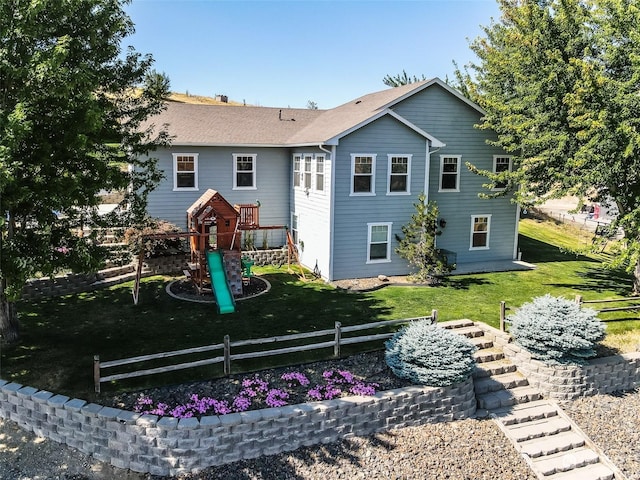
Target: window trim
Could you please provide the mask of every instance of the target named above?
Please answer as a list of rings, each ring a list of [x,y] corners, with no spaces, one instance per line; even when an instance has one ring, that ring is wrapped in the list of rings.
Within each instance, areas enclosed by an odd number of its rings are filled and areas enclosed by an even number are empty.
[[[233,185],[232,190],[257,190],[257,154],[245,153],[233,153]],[[252,186],[237,186],[238,162],[239,157],[248,157],[252,158],[252,171],[241,171],[244,173],[252,173]]]
[[[439,181],[438,188],[438,192],[460,192],[461,163],[461,155],[440,155],[440,174],[438,180]],[[444,159],[456,159],[456,188],[442,188],[442,182],[444,174]]]
[[[302,168],[303,154],[297,153],[293,155],[293,188],[298,189],[302,188]],[[296,170],[296,160],[298,163],[298,167]],[[297,179],[297,184],[295,183]]]
[[[391,240],[392,228],[393,222],[374,222],[370,223],[367,223],[367,247],[366,264],[391,263]],[[386,257],[382,259],[371,259],[371,246],[372,228],[378,226],[383,226],[387,227],[387,240],[386,242],[387,246]]]
[[[321,193],[325,193],[326,177],[326,154],[316,154],[314,159],[313,180],[312,184],[314,191]],[[322,160],[321,164],[323,164],[322,173],[318,173],[318,160],[320,159]],[[318,176],[322,176],[322,189],[318,188]]]
[[[490,248],[491,219],[492,215],[490,214],[479,214],[471,216],[471,227],[469,245],[469,251],[484,250],[489,250]],[[473,246],[473,241],[474,233],[476,233],[474,229],[475,220],[479,218],[487,218],[486,240],[485,245],[476,247]]]
[[[173,191],[195,191],[199,190],[198,185],[198,153],[172,153],[173,159]],[[178,157],[193,157],[194,165],[193,175],[194,177],[194,187],[178,187]]]
[[[292,241],[296,246],[299,242],[299,214],[291,210],[290,214],[291,228],[290,227]]]
[[[513,167],[513,156],[509,155],[494,155],[493,158],[493,173],[500,173],[498,172],[497,171],[497,160],[500,159],[508,159],[509,161],[508,166],[508,170],[507,171],[511,172]],[[491,189],[494,191],[502,191],[506,189],[506,185],[503,187],[497,186]]]
[[[393,196],[394,195],[411,195],[411,172],[412,154],[388,154],[387,185],[387,195]],[[406,186],[406,191],[391,191],[391,178],[393,174],[392,169],[392,158],[407,158]]]
[[[375,196],[376,162],[377,154],[367,153],[351,153],[351,164],[350,187],[350,196]],[[369,157],[372,159],[371,166],[371,172],[369,175],[371,178],[371,188],[369,192],[358,192],[354,191],[355,169],[355,159],[359,157]]]
[[[306,191],[311,191],[313,184],[314,158],[314,154],[303,154],[303,162],[301,166],[303,173],[303,179],[301,183],[301,187]]]

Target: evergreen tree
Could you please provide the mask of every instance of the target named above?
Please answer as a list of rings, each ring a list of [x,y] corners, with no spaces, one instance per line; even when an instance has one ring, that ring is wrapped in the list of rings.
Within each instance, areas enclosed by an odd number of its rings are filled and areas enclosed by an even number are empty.
[[[484,28],[484,35],[470,44],[479,60],[457,71],[457,78],[466,94],[486,111],[480,128],[496,131],[497,139],[492,143],[513,154],[514,170],[499,175],[468,165],[473,171],[488,177],[488,188],[499,182],[509,187],[499,194],[514,192],[517,200],[525,205],[570,194],[578,196],[586,202],[615,203],[620,214],[616,225],[624,228],[625,242],[614,263],[635,271],[635,290],[640,291],[640,116],[640,99],[637,94],[640,87],[640,3],[636,0],[587,0],[578,2],[562,0],[499,0],[502,14],[500,20]]]
[[[440,250],[436,246],[436,238],[441,232],[437,231],[438,209],[434,202],[426,202],[426,195],[422,192],[414,206],[416,211],[412,216],[410,222],[402,227],[403,238],[399,239],[399,244],[395,250],[398,255],[409,261],[410,265],[416,268],[416,272],[412,275],[415,280],[421,282],[437,282],[445,274],[451,271],[452,266],[448,265]]]
[[[7,342],[19,339],[19,325],[15,301],[20,298],[24,282],[37,272],[51,275],[63,269],[90,271],[100,266],[103,255],[94,235],[78,235],[84,227],[105,226],[119,214],[101,218],[96,213],[101,189],[127,191],[120,220],[130,224],[144,213],[146,194],[162,178],[153,161],[140,161],[140,156],[167,139],[163,131],[151,139],[151,131],[140,131],[142,122],[162,110],[165,93],[162,88],[150,88],[144,81],[153,60],[130,49],[122,53],[121,41],[133,31],[133,24],[122,9],[127,0],[0,0],[0,210],[3,221],[0,230],[0,331]]]

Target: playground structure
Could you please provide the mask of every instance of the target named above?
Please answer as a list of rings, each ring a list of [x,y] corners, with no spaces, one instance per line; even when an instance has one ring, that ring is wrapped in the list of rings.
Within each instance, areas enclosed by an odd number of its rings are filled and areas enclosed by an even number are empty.
[[[217,191],[209,189],[187,209],[187,221],[188,231],[168,234],[159,234],[146,237],[188,238],[190,250],[189,260],[183,272],[191,281],[199,294],[212,292],[216,302],[218,313],[233,313],[235,309],[235,297],[242,296],[244,283],[250,279],[252,262],[247,258],[243,258],[241,249],[243,232],[261,230],[273,230],[284,229],[286,233],[289,267],[293,260],[300,268],[300,275],[304,276],[295,245],[286,225],[259,225],[259,203],[232,205]],[[139,255],[138,268],[133,295],[137,305],[144,252],[144,246]]]

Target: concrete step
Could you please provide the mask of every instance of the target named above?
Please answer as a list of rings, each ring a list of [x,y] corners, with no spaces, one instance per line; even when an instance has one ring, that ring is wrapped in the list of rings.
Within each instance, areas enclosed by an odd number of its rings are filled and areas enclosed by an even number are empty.
[[[515,372],[517,369],[515,365],[510,361],[505,359],[493,360],[495,361],[483,362],[477,365],[473,372],[473,378],[476,379],[488,377],[494,375],[498,375]]]
[[[546,477],[546,480],[612,480],[616,477],[613,471],[602,463],[595,464],[591,464],[568,471],[554,474]]]
[[[599,458],[598,454],[589,448],[581,447],[574,449],[536,458],[532,460],[535,469],[545,476],[549,476],[554,474],[568,471],[588,465],[593,465],[599,463]]]
[[[568,431],[549,436],[541,437],[521,442],[518,445],[520,451],[532,458],[536,458],[551,455],[560,452],[564,452],[581,447],[585,446],[585,439],[580,435],[572,431]]]
[[[510,437],[517,442],[521,442],[537,438],[555,435],[562,432],[566,432],[571,430],[571,424],[563,418],[557,416],[552,418],[545,418],[522,423],[516,423],[506,427]]]
[[[519,387],[524,387],[529,385],[528,381],[523,375],[518,372],[511,372],[508,373],[479,378],[474,380],[474,388],[476,395],[507,389],[511,389]]]
[[[504,354],[501,348],[492,347],[476,351],[473,356],[477,364],[481,364],[485,363],[499,360],[504,359]]]
[[[479,349],[487,349],[493,347],[493,341],[489,338],[483,335],[484,336],[478,337],[468,338],[469,341],[473,344]]]
[[[470,326],[466,327],[461,327],[449,329],[454,333],[470,338],[480,337],[484,336],[485,332],[481,328],[474,326]]]
[[[460,320],[455,320],[443,322],[440,322],[437,324],[443,328],[450,329],[455,329],[474,326],[474,322],[468,319],[462,319]]]
[[[507,426],[515,424],[523,423],[546,418],[554,417],[558,415],[557,409],[555,405],[551,404],[546,400],[539,400],[509,407],[496,409],[491,412],[492,416],[500,421],[503,425]]]
[[[542,399],[541,394],[534,388],[527,386],[523,386],[507,390],[502,390],[490,392],[484,394],[476,395],[478,404],[478,408],[482,409],[491,410],[529,402]]]

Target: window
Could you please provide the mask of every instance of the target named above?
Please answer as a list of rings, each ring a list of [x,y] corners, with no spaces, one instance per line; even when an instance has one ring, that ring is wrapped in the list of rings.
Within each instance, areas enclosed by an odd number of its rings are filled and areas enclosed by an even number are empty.
[[[197,168],[198,154],[187,154],[178,153],[173,154],[174,176],[174,190],[197,190],[198,188]]]
[[[481,216],[472,216],[471,221],[471,233],[470,250],[477,249],[489,249],[489,236],[491,215],[483,215]]]
[[[410,194],[410,169],[411,155],[388,155],[389,161],[389,165],[388,194]]]
[[[392,223],[368,223],[368,246],[367,263],[373,263],[390,262],[391,244],[391,231]]]
[[[494,156],[494,173],[499,173],[507,171],[511,171],[512,167],[512,158],[509,156]],[[496,182],[495,190],[500,190],[506,188],[506,182]]]
[[[444,156],[444,155],[440,157],[441,159],[441,171],[439,191],[459,191],[459,175],[461,156]]]
[[[300,187],[301,185],[301,164],[302,158],[299,154],[294,156],[293,165],[293,184],[294,188],[296,187]]]
[[[316,155],[315,176],[315,189],[318,191],[324,191],[324,163],[325,159],[324,155]]]
[[[255,175],[256,169],[255,171],[256,155],[254,154],[233,154],[234,162],[234,180],[233,189],[256,189]]]
[[[360,195],[375,195],[374,178],[375,180],[375,161],[376,155],[353,154],[351,155],[352,163],[352,190],[351,194]]]
[[[297,245],[299,240],[298,235],[298,215],[292,212],[291,215],[291,235],[294,245]]]
[[[310,155],[306,155],[304,158],[304,188],[307,190],[311,189],[312,177],[312,161],[313,157]]]

